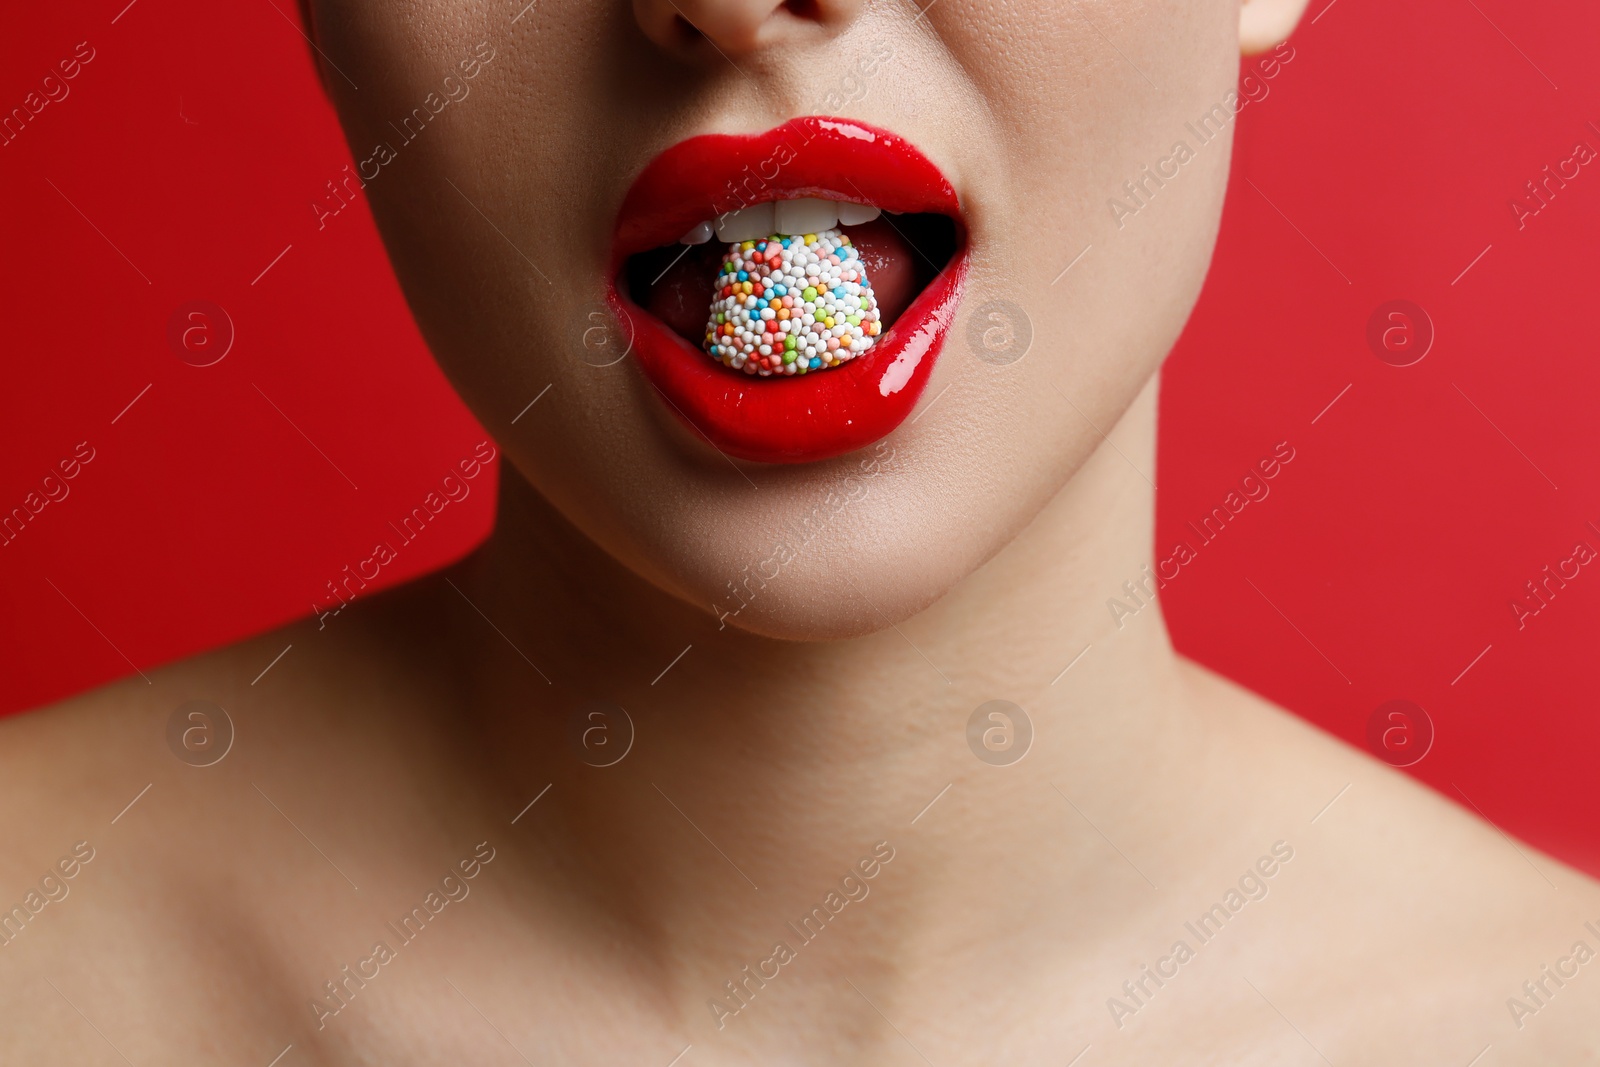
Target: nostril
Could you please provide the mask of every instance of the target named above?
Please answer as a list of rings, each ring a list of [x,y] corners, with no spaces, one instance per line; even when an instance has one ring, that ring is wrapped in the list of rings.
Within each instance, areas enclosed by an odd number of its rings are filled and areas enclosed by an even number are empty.
[[[680,59],[703,60],[714,49],[729,58],[783,47],[798,42],[814,43],[822,34],[818,32],[836,33],[852,22],[862,6],[862,0],[631,0],[636,20],[647,37],[659,47],[673,53]]]

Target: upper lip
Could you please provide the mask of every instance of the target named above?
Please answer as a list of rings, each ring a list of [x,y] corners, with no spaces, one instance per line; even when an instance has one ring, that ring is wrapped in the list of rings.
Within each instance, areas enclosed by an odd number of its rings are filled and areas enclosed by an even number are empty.
[[[764,201],[810,197],[870,204],[895,213],[931,212],[959,217],[958,197],[951,185],[930,161],[900,136],[847,120],[805,116],[758,135],[710,134],[692,138],[665,150],[647,165],[628,191],[618,215],[612,251],[613,273],[630,256],[673,242],[698,223]],[[824,150],[806,149],[820,138],[825,142]]]

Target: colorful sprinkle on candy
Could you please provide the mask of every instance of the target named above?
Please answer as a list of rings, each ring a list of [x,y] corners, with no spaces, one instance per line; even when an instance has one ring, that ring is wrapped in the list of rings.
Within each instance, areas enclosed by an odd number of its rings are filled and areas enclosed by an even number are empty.
[[[802,374],[843,364],[867,351],[881,332],[879,312],[871,285],[848,237],[835,228],[813,235],[773,235],[767,239],[730,244],[714,289],[704,343],[704,350],[729,368],[760,376]]]

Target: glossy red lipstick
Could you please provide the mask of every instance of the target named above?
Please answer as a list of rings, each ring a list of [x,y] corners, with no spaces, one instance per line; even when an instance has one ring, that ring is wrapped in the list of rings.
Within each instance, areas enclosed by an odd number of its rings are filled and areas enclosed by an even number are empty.
[[[803,116],[759,135],[699,135],[665,150],[646,167],[628,191],[616,222],[607,290],[614,313],[631,325],[636,363],[678,416],[722,452],[742,459],[779,463],[808,463],[851,452],[886,436],[909,415],[929,378],[959,304],[966,263],[965,237],[955,190],[930,160],[901,137],[851,120]],[[803,376],[756,378],[722,366],[635,303],[618,279],[629,257],[674,242],[699,222],[761,202],[803,197],[870,203],[889,212],[942,214],[955,220],[959,238],[954,256],[867,352],[839,368]]]

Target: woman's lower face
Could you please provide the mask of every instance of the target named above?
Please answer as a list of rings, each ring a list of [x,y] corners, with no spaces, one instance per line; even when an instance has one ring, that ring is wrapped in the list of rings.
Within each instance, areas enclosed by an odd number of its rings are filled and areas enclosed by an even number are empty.
[[[1155,371],[1182,326],[1206,270],[1226,178],[1231,130],[1217,119],[1237,77],[1238,5],[1073,2],[1022,7],[980,0],[942,0],[920,11],[909,3],[536,3],[527,7],[454,1],[317,0],[312,9],[323,71],[357,163],[345,176],[370,200],[409,301],[442,367],[524,477],[582,533],[646,580],[740,628],[788,638],[835,637],[877,628],[926,607],[1004,546],[1067,481]],[[764,574],[760,598],[743,592],[752,574]]]

